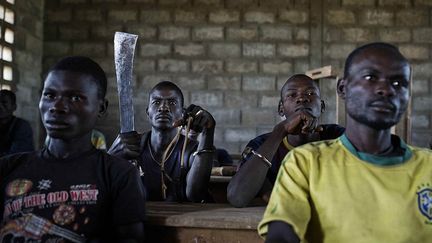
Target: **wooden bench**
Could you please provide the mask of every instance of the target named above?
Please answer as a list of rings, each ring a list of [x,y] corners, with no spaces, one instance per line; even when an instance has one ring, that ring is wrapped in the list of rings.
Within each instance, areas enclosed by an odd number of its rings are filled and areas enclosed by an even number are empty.
[[[147,242],[176,243],[180,243],[184,242],[191,243],[247,243],[264,242],[257,234],[257,226],[262,217],[265,207],[234,208],[227,204],[214,204],[182,203],[146,202],[147,216],[148,216],[146,226]]]

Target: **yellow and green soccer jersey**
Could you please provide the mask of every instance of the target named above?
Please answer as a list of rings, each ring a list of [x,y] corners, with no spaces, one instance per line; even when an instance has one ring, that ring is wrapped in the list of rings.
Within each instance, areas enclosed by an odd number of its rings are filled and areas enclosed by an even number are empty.
[[[363,242],[368,243],[381,242],[432,242],[432,154],[431,150],[408,146],[398,139],[400,147],[405,150],[404,156],[385,158],[357,152],[344,135],[337,139],[312,143],[296,148],[286,156],[281,167],[268,205],[263,218],[258,227],[259,234],[265,238],[268,230],[268,224],[272,221],[283,221],[291,225],[296,233],[303,242],[327,242],[331,243],[346,242]]]

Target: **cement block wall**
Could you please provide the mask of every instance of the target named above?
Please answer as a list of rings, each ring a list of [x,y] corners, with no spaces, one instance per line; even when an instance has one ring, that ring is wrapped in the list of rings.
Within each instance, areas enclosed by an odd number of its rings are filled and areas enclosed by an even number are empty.
[[[38,145],[41,134],[39,113],[38,106],[40,95],[42,68],[43,40],[43,24],[44,0],[33,0],[31,1],[16,1],[15,5],[16,7],[15,51],[14,56],[16,66],[15,79],[17,82],[17,91],[16,93],[18,106],[15,115],[24,118],[30,122],[34,133],[35,144]]]
[[[106,71],[109,77],[108,98],[110,102],[109,114],[100,122],[99,127],[111,142],[118,130],[118,107],[113,59],[113,36],[115,31],[124,31],[138,34],[139,38],[135,61],[134,98],[137,128],[140,132],[150,128],[145,113],[148,89],[161,80],[173,80],[184,90],[186,104],[196,103],[210,110],[217,121],[216,145],[224,147],[233,153],[239,153],[247,142],[258,134],[270,131],[279,118],[276,111],[280,88],[289,75],[330,64],[341,70],[347,54],[357,46],[370,41],[386,41],[398,45],[403,53],[412,61],[414,70],[413,101],[413,145],[426,146],[432,132],[432,108],[431,87],[432,63],[430,59],[432,50],[432,0],[239,0],[48,0],[44,9],[43,70],[65,55],[87,55],[98,61]],[[335,105],[334,82],[321,82],[322,92],[328,104],[328,112],[322,117],[324,122],[335,122]]]

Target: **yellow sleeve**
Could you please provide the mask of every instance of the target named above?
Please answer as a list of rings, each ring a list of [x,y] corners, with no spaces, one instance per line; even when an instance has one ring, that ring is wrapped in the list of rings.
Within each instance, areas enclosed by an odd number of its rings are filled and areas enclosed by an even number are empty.
[[[107,150],[106,142],[105,137],[102,133],[96,130],[93,130],[92,133],[91,141],[95,148],[103,150]]]
[[[306,156],[296,149],[294,149],[285,157],[279,170],[278,174],[269,202],[267,206],[262,220],[258,226],[258,232],[261,237],[265,238],[268,231],[268,224],[273,221],[282,221],[291,225],[299,238],[303,241],[307,227],[307,226],[311,216],[311,207],[309,201],[309,194],[308,161]]]

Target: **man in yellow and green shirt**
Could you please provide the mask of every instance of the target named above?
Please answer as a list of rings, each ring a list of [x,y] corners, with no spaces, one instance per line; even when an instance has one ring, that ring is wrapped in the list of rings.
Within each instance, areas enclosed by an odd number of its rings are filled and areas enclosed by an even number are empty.
[[[344,78],[339,81],[337,89],[340,97],[345,100],[347,115],[346,133],[337,139],[312,143],[296,148],[289,153],[282,163],[271,197],[263,218],[258,228],[260,235],[266,238],[266,242],[428,242],[432,236],[432,162],[432,154],[430,150],[408,146],[398,137],[390,134],[390,128],[398,122],[408,106],[409,95],[410,65],[396,47],[386,43],[371,43],[355,49],[349,56],[345,64]]]

